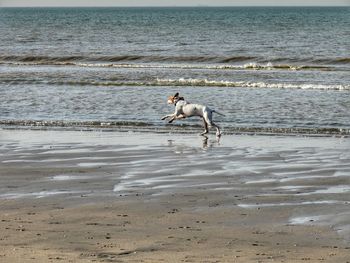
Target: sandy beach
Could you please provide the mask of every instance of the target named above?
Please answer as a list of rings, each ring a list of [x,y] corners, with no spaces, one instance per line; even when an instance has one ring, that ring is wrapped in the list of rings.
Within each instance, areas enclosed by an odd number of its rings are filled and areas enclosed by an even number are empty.
[[[350,194],[350,159],[348,138],[316,137],[232,135],[223,137],[218,142],[213,135],[206,140],[196,135],[141,133],[13,130],[2,129],[0,133],[0,203],[1,207],[0,262],[306,262],[350,262],[350,214],[349,210]]]

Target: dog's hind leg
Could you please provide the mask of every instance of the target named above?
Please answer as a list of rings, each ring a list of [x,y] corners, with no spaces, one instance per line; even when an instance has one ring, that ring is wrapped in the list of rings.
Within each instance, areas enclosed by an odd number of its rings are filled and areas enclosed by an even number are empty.
[[[212,127],[213,125],[216,129],[217,130],[216,135],[218,137],[222,136],[221,135],[220,127],[214,123],[212,121]]]
[[[203,136],[209,132],[208,127],[207,120],[206,122],[205,118],[203,118],[203,122],[205,130],[203,130],[205,131],[200,134]]]
[[[213,122],[212,119],[212,112],[210,111],[205,111],[203,117],[206,122],[209,126],[210,127],[215,127],[217,131],[216,134],[217,137],[220,137],[221,135],[220,127]]]

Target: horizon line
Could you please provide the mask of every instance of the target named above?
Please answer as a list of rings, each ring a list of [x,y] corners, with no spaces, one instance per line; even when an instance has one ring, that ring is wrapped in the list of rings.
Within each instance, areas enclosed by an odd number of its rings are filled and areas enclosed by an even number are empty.
[[[170,7],[180,7],[178,8],[185,7],[238,7],[350,7],[350,5],[168,5],[170,6],[164,5],[139,5],[135,6],[119,5],[81,5],[64,6],[48,5],[40,5],[24,6],[20,6],[14,5],[16,6],[7,5],[9,6],[0,6],[0,8],[30,8],[41,7],[48,8],[46,7],[57,8],[65,8],[69,7],[74,8],[84,7],[89,8],[89,7],[93,8],[100,7],[118,7],[133,8],[137,8],[141,7],[143,8],[147,7],[151,8],[156,7],[165,7],[163,8]]]

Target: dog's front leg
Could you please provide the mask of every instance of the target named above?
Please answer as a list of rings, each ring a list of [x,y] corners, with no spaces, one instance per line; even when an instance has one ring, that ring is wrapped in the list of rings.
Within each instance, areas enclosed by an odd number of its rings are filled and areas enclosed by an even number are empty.
[[[175,113],[174,113],[170,115],[167,116],[171,117],[169,121],[168,122],[168,123],[172,123],[176,118],[177,114],[176,110]]]
[[[174,110],[176,111],[171,115],[167,115],[172,118],[168,121],[168,123],[172,123],[175,119],[177,119],[179,115],[181,115],[178,110]]]
[[[171,123],[175,120],[186,118],[186,116],[182,114],[178,115],[177,115],[171,118],[168,122],[169,123]]]
[[[171,117],[174,117],[174,114],[168,114],[170,115],[166,115],[161,118],[161,120],[164,120]]]
[[[177,116],[175,115],[173,115],[169,121],[168,122],[168,123],[172,123],[176,118],[177,120]]]

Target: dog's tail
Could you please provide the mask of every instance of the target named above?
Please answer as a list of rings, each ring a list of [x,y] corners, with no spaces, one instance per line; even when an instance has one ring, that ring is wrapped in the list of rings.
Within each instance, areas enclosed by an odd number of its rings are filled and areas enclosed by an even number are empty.
[[[214,112],[222,116],[226,116],[225,115],[215,110],[212,110],[212,112]]]

